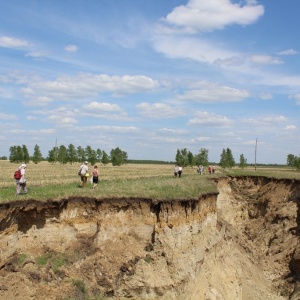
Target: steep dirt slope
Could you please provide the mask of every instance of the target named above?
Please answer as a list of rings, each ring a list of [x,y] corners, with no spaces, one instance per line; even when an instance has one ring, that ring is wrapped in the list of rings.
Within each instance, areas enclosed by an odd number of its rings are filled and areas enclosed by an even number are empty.
[[[217,182],[220,193],[207,195],[195,200],[152,201],[151,199],[65,199],[59,202],[53,201],[42,202],[34,201],[8,203],[0,205],[0,299],[51,299],[55,300],[78,299],[134,299],[247,300],[254,299],[259,300],[300,299],[297,290],[297,283],[299,270],[298,229],[298,208],[300,196],[299,182],[250,177],[243,178],[222,178]]]
[[[232,236],[241,247],[247,251],[252,258],[259,266],[268,281],[272,283],[280,294],[286,299],[300,299],[297,289],[300,271],[299,224],[300,186],[299,181],[252,177],[242,177],[240,178],[225,178],[219,181],[218,186],[220,193],[218,197],[218,215],[223,224],[229,224],[232,226],[227,226],[232,232]]]

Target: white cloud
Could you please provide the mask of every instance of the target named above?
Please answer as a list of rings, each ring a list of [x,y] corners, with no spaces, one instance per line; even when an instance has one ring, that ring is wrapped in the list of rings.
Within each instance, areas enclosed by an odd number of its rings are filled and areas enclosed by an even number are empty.
[[[249,97],[250,95],[246,90],[242,90],[228,87],[224,86],[220,86],[213,84],[207,84],[203,85],[203,89],[199,89],[189,90],[180,95],[177,96],[177,99],[184,100],[191,100],[203,103],[227,102],[234,102],[241,101]]]
[[[71,52],[77,52],[78,48],[76,45],[66,45],[64,49],[66,50],[64,51]]]
[[[296,104],[299,105],[300,105],[300,92],[299,94],[291,95],[290,94],[289,99],[293,99],[296,100]]]
[[[268,64],[282,64],[283,62],[279,59],[275,57],[267,55],[254,55],[250,57],[250,60],[252,63],[265,65]]]
[[[121,109],[118,105],[109,103],[91,102],[90,104],[83,106],[83,109],[87,111],[92,111],[93,113],[100,112],[117,112],[121,111]]]
[[[95,126],[82,126],[77,128],[76,130],[81,131],[88,131],[86,132],[94,131],[99,132],[118,133],[135,133],[140,131],[141,130],[137,127],[133,126],[115,126],[101,125]]]
[[[297,126],[293,125],[287,125],[284,129],[284,130],[289,131],[293,131],[297,129]]]
[[[209,126],[228,127],[233,125],[234,123],[234,121],[230,119],[229,119],[225,116],[218,115],[218,114],[201,111],[196,112],[196,117],[192,119],[189,120],[188,124],[191,125],[198,125]]]
[[[289,50],[285,50],[277,53],[279,55],[293,55],[298,54],[298,51],[297,51],[293,49],[287,49]]]
[[[18,118],[14,115],[6,114],[2,113],[0,113],[0,120],[15,120]]]
[[[145,117],[158,119],[159,118],[172,118],[181,116],[185,114],[182,110],[176,107],[173,107],[167,104],[163,103],[141,103],[137,105],[137,107],[141,115],[145,116]]]
[[[25,55],[27,57],[40,58],[45,57],[49,55],[49,53],[45,52],[39,52],[35,51],[37,52],[30,52]]]
[[[262,5],[258,5],[256,1],[247,1],[245,5],[243,6],[237,3],[233,3],[229,0],[211,0],[207,1],[199,0],[190,0],[186,5],[182,5],[174,8],[172,12],[167,15],[165,22],[173,26],[186,28],[187,32],[210,31],[217,29],[222,29],[227,26],[235,24],[242,25],[248,25],[257,21],[264,13],[264,8]]]
[[[283,123],[288,121],[288,119],[284,116],[267,116],[263,117],[260,117],[255,119],[253,118],[243,119],[239,121],[246,124],[249,124],[255,126],[272,126],[280,124],[278,123]]]
[[[27,47],[29,46],[29,42],[25,40],[15,38],[11,37],[4,36],[0,36],[0,47],[9,48],[14,48]]]
[[[46,120],[51,123],[60,124],[70,125],[78,123],[78,122],[75,118],[69,117],[63,117],[56,115],[52,115],[48,117],[47,118]]]
[[[200,142],[209,141],[213,138],[209,137],[201,136],[202,137],[198,137],[193,139],[192,140],[191,142],[195,143]]]
[[[99,94],[109,92],[115,96],[119,96],[132,93],[137,93],[151,91],[159,87],[159,83],[151,78],[146,76],[141,75],[131,76],[127,75],[121,76],[111,76],[103,74],[96,75],[87,73],[82,73],[75,76],[61,76],[53,81],[43,81],[39,79],[32,80],[28,82],[28,86],[22,89],[23,95],[36,101],[37,106],[40,98],[54,101],[78,99],[85,99],[98,96]]]
[[[265,100],[271,100],[273,98],[272,94],[268,93],[262,93],[259,95],[260,99]]]
[[[244,62],[244,60],[239,53],[228,50],[223,46],[208,42],[202,39],[197,39],[184,37],[164,36],[157,36],[153,41],[153,46],[156,51],[162,53],[171,58],[180,58],[191,59],[200,62],[211,64],[222,65],[226,66],[235,65],[233,66],[239,65]]]
[[[159,132],[170,134],[180,135],[187,134],[188,131],[187,130],[175,129],[166,128],[163,128],[159,129]]]

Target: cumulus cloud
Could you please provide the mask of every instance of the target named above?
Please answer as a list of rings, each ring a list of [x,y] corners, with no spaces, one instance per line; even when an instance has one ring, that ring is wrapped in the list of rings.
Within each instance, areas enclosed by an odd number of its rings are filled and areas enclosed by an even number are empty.
[[[187,37],[161,36],[157,36],[153,41],[153,46],[156,51],[162,53],[171,58],[182,58],[191,59],[200,62],[211,64],[222,65],[227,66],[232,65],[234,66],[239,65],[244,62],[244,60],[239,53],[229,50],[225,49],[224,44],[223,46],[217,45],[211,42],[208,42],[203,39],[195,39]]]
[[[92,102],[87,105],[83,106],[83,108],[84,110],[94,112],[94,113],[99,112],[117,112],[121,111],[121,109],[118,105],[109,103]]]
[[[212,126],[229,127],[233,125],[234,123],[234,121],[230,119],[229,119],[225,116],[218,115],[218,114],[201,111],[197,111],[195,115],[195,118],[190,119],[188,122],[189,125],[195,125]]]
[[[178,95],[176,99],[183,100],[192,100],[198,102],[204,103],[227,102],[236,102],[241,101],[249,97],[250,95],[247,90],[242,90],[228,87],[224,86],[220,86],[213,84],[205,84],[202,89],[196,89],[185,91],[182,95]]]
[[[46,52],[40,52],[36,51],[34,52],[30,52],[25,55],[27,57],[38,58],[42,58],[48,56],[48,53]]]
[[[141,103],[137,105],[138,110],[139,108],[139,113],[145,117],[158,119],[159,118],[172,118],[184,115],[184,112],[180,109],[176,107],[173,107],[167,104],[163,103]]]
[[[279,59],[275,57],[267,55],[254,55],[250,57],[250,60],[252,63],[264,65],[269,64],[282,64],[283,62]]]
[[[259,95],[260,99],[265,100],[271,100],[273,98],[272,94],[268,93],[262,93]]]
[[[71,45],[66,45],[64,49],[66,50],[64,51],[71,52],[77,52],[78,48],[76,45],[73,45],[69,44]]]
[[[23,94],[28,98],[35,100],[37,105],[39,105],[39,98],[47,99],[47,101],[81,99],[85,99],[98,96],[103,93],[111,93],[115,96],[121,96],[127,94],[151,91],[155,90],[160,86],[158,82],[149,77],[141,75],[131,76],[127,75],[121,76],[111,76],[103,74],[96,74],[82,73],[75,76],[61,76],[52,81],[44,81],[40,79],[31,80],[26,87],[22,89]]]
[[[293,49],[286,49],[288,50],[283,50],[283,51],[276,53],[279,55],[294,55],[298,54],[298,51],[297,51]]]
[[[90,127],[88,126],[82,126],[77,128],[76,130],[81,131],[90,131],[102,132],[115,133],[135,133],[141,130],[137,127],[133,126],[116,126],[100,125],[96,126],[94,125]]]
[[[234,3],[230,0],[211,0],[207,1],[199,0],[190,0],[186,5],[182,5],[174,8],[172,12],[168,14],[164,20],[169,25],[181,28],[185,27],[187,32],[194,33],[200,31],[210,31],[218,29],[222,29],[227,26],[235,24],[242,25],[248,25],[257,21],[264,13],[264,8],[262,5],[258,5],[256,1],[248,1],[243,5],[240,3]]]
[[[6,36],[0,36],[0,47],[9,48],[18,48],[27,47],[29,46],[29,42],[25,40],[15,38]]]
[[[255,118],[251,118],[245,119],[240,120],[240,122],[247,124],[249,124],[255,126],[273,126],[278,124],[281,123],[287,122],[289,120],[284,116],[281,115],[277,116],[267,116]]]
[[[296,100],[296,104],[299,105],[300,105],[300,94],[294,94],[296,95],[291,95],[290,94],[289,99],[293,99]]]
[[[293,125],[288,125],[283,129],[286,131],[292,131],[297,130],[297,126]]]
[[[16,120],[17,118],[15,115],[0,113],[0,120]]]
[[[212,139],[211,137],[201,136],[202,137],[198,137],[191,140],[191,142],[196,143],[200,142],[209,141]]]
[[[164,133],[171,134],[180,135],[187,134],[187,130],[174,129],[168,128],[163,128],[159,129],[159,132]]]
[[[75,118],[69,117],[63,117],[56,115],[52,115],[48,117],[47,116],[47,121],[51,123],[59,124],[70,125],[78,123],[78,122]]]

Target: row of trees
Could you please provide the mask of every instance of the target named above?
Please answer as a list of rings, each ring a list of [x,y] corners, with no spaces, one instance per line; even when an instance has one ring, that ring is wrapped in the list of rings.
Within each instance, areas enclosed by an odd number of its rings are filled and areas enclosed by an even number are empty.
[[[174,163],[172,162],[146,160],[139,161],[133,160],[128,160],[128,156],[126,152],[121,150],[119,147],[111,150],[109,156],[104,150],[98,149],[94,150],[90,145],[84,148],[80,146],[76,147],[71,143],[67,148],[63,145],[56,147],[49,151],[47,158],[43,158],[39,145],[35,145],[33,155],[30,156],[26,145],[10,147],[10,154],[9,158],[10,162],[19,163],[23,162],[28,163],[31,159],[34,163],[38,163],[45,159],[49,162],[54,163],[58,162],[63,164],[87,161],[93,165],[97,162],[101,162],[103,164],[107,164],[111,162],[114,165],[121,165],[129,162],[132,163]],[[199,165],[208,166],[210,163],[208,157],[208,149],[200,148],[199,153],[194,155],[194,154],[185,148],[183,149],[177,149],[175,160],[175,163],[182,166],[192,166]],[[219,165],[224,168],[233,168],[236,164],[230,148],[226,148],[221,151]],[[292,154],[288,154],[287,159],[287,165],[300,171],[300,157]],[[247,167],[247,160],[242,153],[240,156],[239,167],[243,168]],[[5,157],[0,157],[0,159],[8,159]]]
[[[190,166],[199,165],[207,166],[211,163],[209,163],[208,154],[208,149],[202,148],[199,151],[199,153],[194,155],[194,154],[185,148],[183,149],[177,149],[177,151],[175,159],[176,164],[177,164],[184,167],[190,165]],[[231,168],[235,166],[236,164],[230,148],[227,148],[222,150],[222,152],[220,156],[220,160],[219,165],[223,168]],[[247,167],[247,160],[242,153],[240,156],[240,160],[239,167],[243,168]]]
[[[127,152],[123,151],[118,147],[110,151],[110,157],[104,150],[98,149],[94,150],[90,145],[84,148],[80,146],[76,147],[72,144],[67,147],[63,145],[58,147],[54,147],[50,150],[46,159],[43,158],[39,145],[35,145],[34,152],[32,156],[30,156],[27,148],[25,145],[19,146],[14,146],[10,147],[10,154],[9,158],[10,162],[19,163],[23,162],[27,163],[31,160],[36,164],[42,161],[42,160],[46,160],[51,163],[55,163],[57,162],[63,164],[69,163],[82,162],[87,161],[93,165],[97,162],[100,162],[104,164],[112,163],[114,165],[120,165],[126,163],[128,159]]]

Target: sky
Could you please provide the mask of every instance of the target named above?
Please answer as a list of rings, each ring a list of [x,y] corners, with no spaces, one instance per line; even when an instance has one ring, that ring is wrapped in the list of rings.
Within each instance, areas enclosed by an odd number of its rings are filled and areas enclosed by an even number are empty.
[[[218,163],[223,149],[230,148],[237,164],[242,153],[249,163],[254,163],[256,150],[256,163],[286,164],[288,154],[299,155],[300,135],[300,41],[299,37],[300,19],[300,0],[208,0],[113,0],[44,0],[0,0],[0,156],[9,156],[11,146],[26,145],[31,156],[35,145],[39,146],[44,158],[55,145],[90,147],[103,150],[108,154],[117,147],[128,153],[128,159],[175,161],[177,149],[186,149],[196,155],[203,148],[208,150],[209,161]]]

